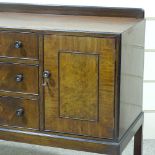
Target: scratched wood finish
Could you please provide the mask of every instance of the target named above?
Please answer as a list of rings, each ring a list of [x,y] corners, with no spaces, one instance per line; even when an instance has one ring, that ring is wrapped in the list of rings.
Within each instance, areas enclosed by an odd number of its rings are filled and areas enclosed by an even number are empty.
[[[10,91],[19,92],[27,93],[32,94],[38,94],[38,67],[36,66],[31,66],[19,64],[10,64],[0,63],[0,81],[0,90]],[[22,74],[23,76],[23,80],[20,82],[16,82],[16,77],[18,74]]]
[[[38,59],[38,47],[37,38],[36,34],[32,33],[24,33],[10,32],[6,32],[2,31],[1,33],[0,31],[0,57],[6,56],[11,57],[27,58],[31,58]],[[15,48],[15,42],[17,41],[21,41],[22,43],[22,47],[20,48]]]
[[[86,54],[80,53],[64,52],[60,52],[59,55],[59,86],[60,90],[59,95],[60,113],[60,117],[87,120],[93,120],[97,121],[98,117],[98,55]]]
[[[113,137],[114,123],[114,90],[115,68],[115,38],[106,38],[84,37],[71,36],[51,35],[44,35],[44,70],[50,71],[51,75],[48,86],[46,86],[44,91],[45,103],[45,130],[49,130],[61,132],[70,133],[81,135],[91,136],[98,137],[111,138]],[[99,117],[97,121],[93,121],[68,118],[61,118],[59,114],[60,108],[63,108],[59,105],[62,98],[65,98],[65,96],[60,96],[59,95],[62,84],[59,79],[64,77],[58,77],[60,71],[59,66],[60,61],[58,57],[61,51],[63,51],[66,57],[69,51],[73,54],[73,61],[75,57],[78,61],[79,65],[82,65],[82,59],[80,62],[75,53],[83,53],[83,58],[90,54],[95,54],[99,55],[99,72],[98,76],[100,86],[98,90],[99,92],[99,96],[96,92],[96,98],[98,97],[98,104],[96,105],[98,117]],[[73,102],[70,107],[66,107],[65,115],[70,114],[74,111],[75,112],[76,110]],[[81,108],[83,106],[84,109],[90,107],[85,107],[82,102],[79,102]],[[67,84],[72,80],[73,76],[72,75],[70,79],[68,76]],[[67,100],[71,103],[74,99],[73,95],[70,100]],[[78,78],[85,80],[81,74]],[[91,57],[90,59],[87,63],[92,63]],[[64,88],[63,93],[66,93],[67,89],[66,87],[66,91]],[[88,97],[91,97],[87,95],[86,100],[89,101]],[[86,68],[93,67],[92,64]],[[97,89],[93,85],[92,89]],[[89,113],[94,112],[94,110],[90,109],[88,110],[93,110]],[[77,95],[76,89],[75,91],[75,95]],[[82,84],[83,89],[85,84]],[[78,71],[83,68],[79,68],[78,70]],[[74,65],[77,63],[76,60]],[[68,73],[69,75],[73,73]],[[81,89],[77,89],[77,91]],[[59,97],[61,98],[59,101]],[[91,90],[89,91],[95,91]],[[81,100],[81,98],[78,99]]]
[[[18,127],[31,128],[38,129],[39,125],[39,121],[38,104],[37,100],[31,100],[23,99],[8,97],[0,97],[0,125],[5,125]],[[22,116],[16,116],[16,112],[19,108],[23,108],[24,110],[24,112]]]

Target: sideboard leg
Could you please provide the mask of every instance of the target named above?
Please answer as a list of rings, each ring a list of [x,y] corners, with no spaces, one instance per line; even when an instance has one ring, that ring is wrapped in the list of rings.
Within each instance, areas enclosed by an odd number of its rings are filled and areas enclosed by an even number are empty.
[[[122,153],[120,152],[115,153],[117,154],[113,154],[116,155],[122,155]]]
[[[120,152],[118,152],[113,155],[122,155],[122,153]]]
[[[112,155],[122,155],[122,152],[120,150],[120,146],[118,146]]]
[[[142,129],[142,125],[137,132],[134,137],[134,155],[142,155],[142,148],[143,138]]]

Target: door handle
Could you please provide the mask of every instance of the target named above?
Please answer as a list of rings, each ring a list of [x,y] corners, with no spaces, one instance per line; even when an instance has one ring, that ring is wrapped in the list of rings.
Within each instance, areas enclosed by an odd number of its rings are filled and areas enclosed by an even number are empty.
[[[42,86],[46,86],[49,85],[49,81],[51,74],[50,72],[46,70],[46,71],[43,72],[44,84],[43,82]]]
[[[50,78],[51,74],[49,71],[44,71],[43,73],[43,77],[46,78]]]

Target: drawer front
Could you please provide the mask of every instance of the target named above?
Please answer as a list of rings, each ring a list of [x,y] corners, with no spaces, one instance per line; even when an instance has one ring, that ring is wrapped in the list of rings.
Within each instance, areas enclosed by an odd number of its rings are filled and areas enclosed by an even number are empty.
[[[44,78],[48,84],[44,87],[45,111],[45,130],[48,130],[60,132],[89,136],[104,138],[113,138],[114,124],[114,96],[115,74],[115,38],[103,38],[87,37],[55,35],[46,35],[44,38],[44,70],[48,71],[51,73],[48,79],[46,74],[44,74]]]
[[[0,32],[0,56],[16,57],[23,58],[29,58],[38,59],[38,57],[37,38],[36,34],[32,33],[26,33],[8,32]]]
[[[1,63],[0,66],[0,86],[0,90],[9,91],[19,92],[23,93],[38,94],[38,67],[36,66],[30,66],[15,64],[9,64]]]
[[[37,100],[22,99],[9,97],[0,97],[0,124],[3,125],[14,126],[27,128],[31,128],[38,129],[39,127],[39,117],[38,108],[38,104]]]

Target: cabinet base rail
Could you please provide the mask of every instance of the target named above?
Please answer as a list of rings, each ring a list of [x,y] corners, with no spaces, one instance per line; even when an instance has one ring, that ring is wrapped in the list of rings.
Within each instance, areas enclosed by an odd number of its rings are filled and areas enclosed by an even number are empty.
[[[115,142],[111,140],[105,140],[107,139],[99,140],[92,140],[80,138],[76,138],[51,134],[40,133],[36,132],[20,131],[18,130],[8,129],[1,127],[0,130],[0,139],[11,141],[22,142],[26,143],[42,145],[55,147],[59,147],[67,149],[78,150],[82,151],[100,153],[112,155],[121,155],[122,152],[129,142],[133,137],[134,135],[134,155],[142,155],[142,129],[144,117],[144,113],[141,113],[120,140],[116,140]]]

